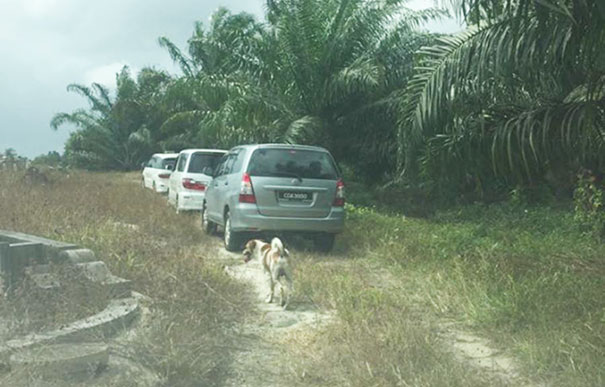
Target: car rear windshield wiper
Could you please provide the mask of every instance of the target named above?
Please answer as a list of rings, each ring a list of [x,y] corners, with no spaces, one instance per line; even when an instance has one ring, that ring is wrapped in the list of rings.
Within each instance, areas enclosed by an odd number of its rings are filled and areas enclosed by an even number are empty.
[[[272,172],[271,174],[275,176],[293,177],[297,179],[301,182],[303,181],[302,177],[299,175],[295,173],[287,172]]]

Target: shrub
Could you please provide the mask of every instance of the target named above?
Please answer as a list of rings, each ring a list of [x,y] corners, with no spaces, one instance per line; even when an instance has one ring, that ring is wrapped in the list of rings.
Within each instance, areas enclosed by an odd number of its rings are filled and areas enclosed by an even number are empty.
[[[589,170],[585,170],[578,174],[578,181],[577,186],[574,192],[574,199],[575,219],[583,229],[594,234],[598,238],[605,238],[605,185],[602,179],[596,176]]]

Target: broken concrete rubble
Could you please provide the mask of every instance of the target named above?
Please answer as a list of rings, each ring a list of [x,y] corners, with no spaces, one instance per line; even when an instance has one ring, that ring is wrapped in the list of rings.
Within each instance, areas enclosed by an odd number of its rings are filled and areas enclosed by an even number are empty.
[[[0,230],[0,275],[1,289],[7,297],[18,297],[18,293],[13,292],[25,281],[34,285],[34,290],[51,298],[60,289],[70,287],[69,280],[62,278],[58,280],[53,271],[53,267],[67,268],[75,273],[78,281],[85,281],[92,288],[98,288],[111,299],[105,309],[87,317],[48,331],[25,334],[20,337],[14,337],[0,344],[0,377],[8,372],[10,377],[17,377],[21,374],[50,381],[65,380],[74,381],[89,378],[91,383],[103,372],[102,378],[117,376],[120,368],[115,359],[110,362],[111,354],[108,345],[114,337],[134,327],[141,310],[139,302],[142,296],[133,292],[131,281],[116,276],[111,273],[104,262],[98,260],[92,251],[73,244],[56,241],[25,234]]]

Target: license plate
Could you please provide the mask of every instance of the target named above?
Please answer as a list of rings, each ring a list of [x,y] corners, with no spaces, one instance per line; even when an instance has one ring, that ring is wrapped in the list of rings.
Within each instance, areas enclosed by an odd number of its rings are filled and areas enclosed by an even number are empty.
[[[278,197],[280,200],[295,201],[311,201],[312,199],[312,193],[310,192],[301,192],[283,191],[279,191],[278,193]]]

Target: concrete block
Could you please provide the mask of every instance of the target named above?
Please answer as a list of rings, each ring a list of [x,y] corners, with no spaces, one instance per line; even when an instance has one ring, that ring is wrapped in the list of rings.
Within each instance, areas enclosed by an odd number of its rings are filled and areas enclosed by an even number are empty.
[[[77,248],[77,246],[70,243],[62,242],[40,237],[27,234],[3,230],[0,230],[0,241],[6,241],[10,243],[28,242],[39,243],[46,246],[60,250],[70,249]]]
[[[7,341],[3,350],[0,346],[0,359],[2,358],[4,350],[12,352],[32,347],[58,343],[71,343],[81,341],[90,341],[91,338],[102,339],[113,335],[129,327],[130,325],[139,314],[140,308],[137,297],[125,298],[127,299],[112,300],[108,306],[102,311],[92,316],[79,320],[59,329],[54,330],[41,333],[30,334],[25,336]]]
[[[92,250],[79,248],[77,249],[71,249],[60,251],[57,255],[57,260],[61,262],[66,262],[72,264],[77,264],[89,262],[97,261],[95,254]]]
[[[90,262],[77,264],[76,267],[80,269],[86,278],[92,282],[102,286],[109,294],[111,298],[120,298],[129,297],[131,294],[131,290],[132,282],[128,280],[118,277],[112,274],[107,267],[104,262],[100,261]]]
[[[71,380],[94,376],[98,370],[107,367],[109,356],[108,345],[101,343],[78,343],[76,344],[55,344],[34,348],[29,348],[13,353],[10,357],[9,363],[12,371],[17,372],[21,371],[41,377],[45,380]]]

